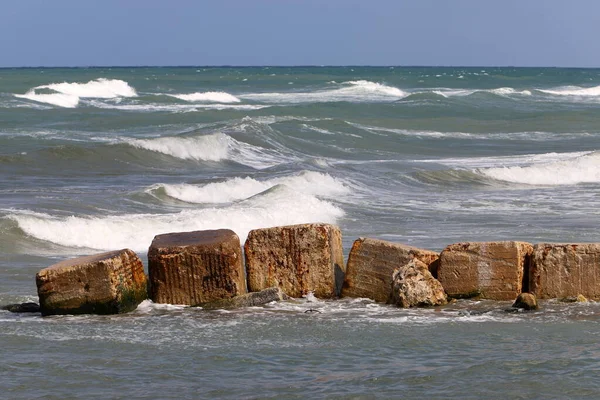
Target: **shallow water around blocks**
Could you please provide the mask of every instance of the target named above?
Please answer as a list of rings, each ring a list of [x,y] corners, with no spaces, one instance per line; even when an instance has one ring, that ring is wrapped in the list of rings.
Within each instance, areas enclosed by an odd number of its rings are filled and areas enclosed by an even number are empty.
[[[0,382],[11,398],[33,398],[47,393],[67,397],[76,390],[90,398],[118,398],[124,391],[138,398],[302,398],[310,397],[391,398],[401,391],[407,397],[496,398],[499,390],[507,397],[585,397],[600,390],[597,379],[599,350],[597,344],[600,325],[600,303],[565,304],[554,301],[542,302],[542,311],[526,312],[510,310],[510,302],[461,300],[445,307],[429,309],[401,309],[364,299],[322,300],[303,298],[233,311],[215,310],[143,302],[133,313],[111,316],[64,316],[43,318],[35,314],[13,314],[0,311],[2,372]]]

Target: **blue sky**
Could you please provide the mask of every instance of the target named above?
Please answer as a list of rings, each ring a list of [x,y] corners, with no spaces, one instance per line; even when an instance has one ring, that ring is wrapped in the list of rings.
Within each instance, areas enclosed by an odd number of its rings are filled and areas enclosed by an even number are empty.
[[[504,0],[500,1],[474,0],[245,0],[16,0],[3,2],[0,11],[0,67],[33,66],[202,65],[443,65],[466,66],[549,66],[600,67],[600,0]]]

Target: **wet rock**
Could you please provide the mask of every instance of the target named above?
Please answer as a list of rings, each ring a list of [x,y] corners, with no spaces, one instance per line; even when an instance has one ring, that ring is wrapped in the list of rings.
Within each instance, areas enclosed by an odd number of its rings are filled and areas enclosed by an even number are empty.
[[[31,302],[27,302],[24,303],[9,304],[1,307],[1,309],[11,312],[16,313],[33,313],[40,312],[40,308],[39,304]]]
[[[289,296],[298,298],[312,291],[317,298],[331,298],[339,296],[344,277],[345,269],[342,248],[341,232],[338,227],[327,224],[303,224],[297,225],[251,230],[244,246],[246,258],[246,268],[248,280],[248,287],[250,292],[260,291],[273,286],[278,286]]]
[[[128,312],[134,310],[138,304],[147,298],[147,280],[141,260],[134,252],[128,249],[114,251],[66,260],[41,270],[36,276],[36,282],[42,315],[73,314],[114,314]]]
[[[535,245],[530,269],[529,280],[530,292],[534,293],[539,299],[575,297],[579,295],[592,299],[600,299],[600,244],[596,243],[578,244],[563,244],[541,243]]]
[[[517,296],[515,301],[512,306],[514,308],[518,308],[528,310],[538,310],[538,304],[535,295],[528,293],[522,293]]]
[[[435,306],[447,304],[447,298],[443,288],[439,281],[434,278],[428,269],[427,265],[417,259],[413,259],[404,266],[395,270],[392,277],[392,294],[391,303],[404,308],[428,306]]]
[[[560,299],[561,302],[571,303],[582,302],[588,302],[588,299],[584,296],[580,294],[578,294],[580,295],[567,297]]]
[[[533,245],[523,242],[505,241],[503,242],[474,242],[458,243],[447,246],[440,255],[438,278],[449,297],[461,298],[476,297],[494,300],[512,300],[520,294],[523,288],[523,277],[533,249]]]
[[[219,300],[208,303],[202,305],[203,309],[232,309],[237,308],[259,306],[267,304],[274,301],[280,301],[288,299],[288,297],[279,287],[273,287],[257,292],[253,292],[245,294],[228,299]]]
[[[414,259],[418,259],[428,266],[435,265],[439,255],[438,253],[401,244],[381,240],[366,238],[359,238],[354,243],[349,255],[344,284],[342,291],[342,296],[359,298],[360,297],[369,298],[378,302],[390,302],[392,279],[394,270],[410,262]]]
[[[233,231],[226,229],[163,234],[155,237],[148,251],[150,287],[150,299],[156,303],[180,304],[194,306],[217,300],[230,298],[247,293],[243,266],[241,245],[239,238]]]

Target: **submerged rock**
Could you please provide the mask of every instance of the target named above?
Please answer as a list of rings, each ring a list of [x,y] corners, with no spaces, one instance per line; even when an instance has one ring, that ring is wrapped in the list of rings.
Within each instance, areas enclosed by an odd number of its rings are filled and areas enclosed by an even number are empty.
[[[24,303],[9,304],[1,307],[1,309],[11,312],[16,313],[33,313],[40,312],[40,308],[39,304],[32,302],[26,302]]]
[[[172,233],[155,236],[148,253],[150,285],[150,299],[156,303],[180,304],[194,306],[217,300],[230,298],[247,292],[242,259],[242,252],[239,237],[232,231],[228,229]]]
[[[447,246],[440,255],[438,278],[449,297],[463,298],[472,297],[479,297],[494,300],[513,300],[522,290],[523,278],[528,261],[533,249],[533,245],[523,242],[506,241],[502,242],[474,242],[458,243]]]
[[[520,293],[511,307],[528,310],[538,310],[538,305],[537,301],[536,296],[530,293]]]
[[[253,292],[227,299],[223,299],[207,303],[202,305],[202,309],[229,309],[247,307],[259,306],[267,304],[274,301],[279,301],[288,299],[288,297],[279,287],[273,287],[257,292]]]
[[[392,292],[391,303],[399,306],[405,308],[421,306],[435,306],[447,304],[447,298],[443,288],[439,281],[434,278],[428,269],[427,265],[417,259],[413,259],[409,263],[402,267],[395,270],[392,277]]]
[[[572,303],[579,302],[577,303],[588,302],[588,299],[584,296],[580,294],[578,294],[580,295],[567,297],[560,299],[561,302]]]
[[[114,251],[66,260],[41,270],[36,276],[36,281],[40,303],[40,310],[43,315],[68,314],[114,314],[132,311],[147,297],[147,280],[141,260],[134,252],[128,249]]]
[[[258,229],[250,231],[244,247],[246,258],[246,268],[248,279],[248,286],[250,293],[276,286],[280,287],[287,295],[298,299],[312,291],[317,298],[333,298],[339,296],[344,278],[345,268],[342,247],[341,231],[337,226],[326,224],[302,224],[296,225]]]
[[[363,297],[384,303],[390,301],[392,282],[392,277],[394,270],[408,263],[416,258],[428,266],[436,265],[439,254],[435,252],[401,244],[376,239],[364,238],[359,238],[354,243],[349,255],[344,284],[342,291],[342,297]]]

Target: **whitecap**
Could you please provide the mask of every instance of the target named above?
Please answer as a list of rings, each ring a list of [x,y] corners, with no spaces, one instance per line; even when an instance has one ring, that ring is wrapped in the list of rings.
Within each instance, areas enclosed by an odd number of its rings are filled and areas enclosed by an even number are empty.
[[[336,102],[370,102],[393,101],[406,97],[408,93],[398,88],[374,82],[363,80],[357,81],[350,81],[339,84],[335,84],[333,89],[324,90],[289,92],[257,93],[240,94],[238,98],[262,102],[275,103],[291,103]]]
[[[35,238],[72,248],[107,250],[125,248],[142,252],[146,251],[155,235],[164,233],[227,228],[234,230],[243,242],[250,230],[258,228],[315,222],[334,223],[344,215],[344,211],[331,203],[280,185],[247,200],[233,204],[228,207],[212,207],[200,209],[187,209],[178,213],[158,214],[132,214],[101,216],[77,216],[61,217],[25,210],[19,211],[11,210],[7,217],[17,223],[19,228],[26,234]]]
[[[209,92],[197,92],[189,94],[168,94],[169,96],[177,98],[185,101],[194,102],[205,102],[228,103],[238,103],[242,101],[240,99],[228,93],[224,92],[216,92],[213,91]]]
[[[572,185],[582,183],[596,183],[600,182],[600,152],[594,152],[569,159],[537,164],[522,166],[507,166],[477,170],[482,174],[497,180],[530,185]]]
[[[539,89],[539,91],[548,94],[560,96],[572,96],[593,97],[600,96],[600,86],[590,87],[586,88],[577,86],[566,86],[553,89],[544,89],[546,90]]]
[[[116,79],[110,79],[101,78],[85,83],[72,83],[64,82],[38,86],[31,89],[26,94],[14,94],[15,97],[53,105],[66,108],[74,108],[78,106],[81,98],[98,98],[109,99],[121,97],[136,97],[137,94],[134,88],[124,81]],[[55,93],[37,93],[40,91],[51,91]]]
[[[148,188],[146,192],[153,192],[158,189],[163,189],[168,196],[183,201],[191,203],[226,203],[248,198],[278,185],[284,185],[306,194],[324,197],[334,197],[348,193],[349,189],[345,183],[327,174],[310,171],[304,171],[297,174],[260,181],[249,177],[241,178],[237,177],[220,182],[210,183],[205,185],[175,184],[158,184]]]
[[[229,160],[258,169],[268,168],[275,165],[292,161],[293,157],[287,156],[276,151],[266,149],[246,143],[240,142],[229,136],[221,133],[192,137],[165,137],[149,139],[124,139],[124,142],[134,147],[164,154],[174,157],[187,160],[210,161],[218,161]]]

